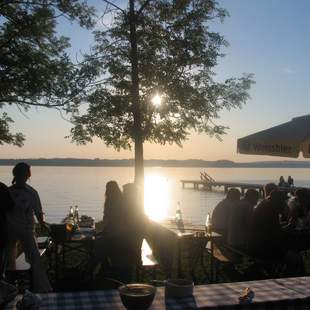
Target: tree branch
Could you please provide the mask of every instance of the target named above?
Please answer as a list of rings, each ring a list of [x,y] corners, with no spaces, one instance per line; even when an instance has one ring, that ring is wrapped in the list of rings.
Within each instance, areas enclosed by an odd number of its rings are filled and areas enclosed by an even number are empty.
[[[123,12],[124,14],[125,12],[125,10],[124,10],[113,3],[107,0],[102,0],[105,2],[110,5]]]
[[[142,6],[140,8],[137,13],[137,16],[139,16],[145,8],[152,0],[146,0]]]

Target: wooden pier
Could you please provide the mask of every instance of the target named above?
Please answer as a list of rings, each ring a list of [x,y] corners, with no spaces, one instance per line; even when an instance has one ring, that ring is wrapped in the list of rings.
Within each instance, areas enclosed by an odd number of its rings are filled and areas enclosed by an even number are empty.
[[[182,186],[184,189],[188,183],[189,184],[196,190],[203,189],[203,190],[212,191],[214,187],[219,187],[224,188],[224,192],[226,193],[230,188],[239,188],[243,196],[245,192],[245,191],[251,188],[252,189],[258,190],[263,197],[263,194],[264,184],[255,184],[249,183],[231,182],[213,181],[202,180],[181,180]]]

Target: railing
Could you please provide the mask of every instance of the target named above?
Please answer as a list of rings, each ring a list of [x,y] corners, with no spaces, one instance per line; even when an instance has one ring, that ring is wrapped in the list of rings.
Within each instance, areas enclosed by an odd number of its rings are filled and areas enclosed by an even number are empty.
[[[212,183],[215,182],[215,179],[214,179],[204,171],[205,172],[200,172],[200,178],[203,182],[204,181],[208,183]]]

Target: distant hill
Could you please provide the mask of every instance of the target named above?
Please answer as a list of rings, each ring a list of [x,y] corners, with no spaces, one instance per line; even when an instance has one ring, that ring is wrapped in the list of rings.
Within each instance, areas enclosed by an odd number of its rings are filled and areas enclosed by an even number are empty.
[[[157,167],[155,166],[163,167],[217,167],[234,168],[238,167],[249,168],[310,168],[310,161],[292,161],[288,160],[282,161],[268,161],[250,162],[238,163],[227,160],[207,161],[198,159],[176,160],[165,160],[152,159],[148,160],[145,160],[145,167]],[[24,161],[33,166],[87,166],[110,167],[130,167],[134,166],[134,159],[122,159],[118,160],[106,159],[89,159],[67,158],[43,158],[33,159],[27,158],[29,159],[0,159],[0,165],[5,166],[11,166],[16,164],[17,162]]]

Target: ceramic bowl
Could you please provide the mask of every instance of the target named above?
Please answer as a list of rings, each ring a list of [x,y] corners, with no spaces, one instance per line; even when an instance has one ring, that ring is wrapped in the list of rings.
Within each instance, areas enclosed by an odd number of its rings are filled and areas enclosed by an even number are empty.
[[[154,299],[156,291],[156,287],[151,285],[135,283],[133,284],[122,285],[119,289],[120,297],[123,304],[126,308],[127,309],[132,310],[136,309],[137,310],[144,310],[148,309],[151,305]]]

